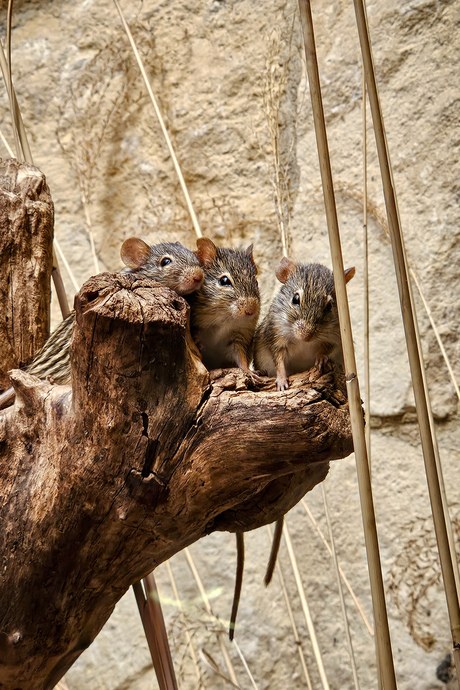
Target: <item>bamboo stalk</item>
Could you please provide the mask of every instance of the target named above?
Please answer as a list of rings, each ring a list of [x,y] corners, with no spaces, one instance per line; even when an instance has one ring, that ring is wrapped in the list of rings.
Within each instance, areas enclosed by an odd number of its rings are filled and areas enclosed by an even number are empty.
[[[302,641],[299,636],[298,631],[293,614],[281,566],[278,560],[276,569],[278,574],[289,617],[294,634],[294,638],[299,655],[302,668],[304,672],[308,690],[312,690],[312,687],[306,663],[305,656],[303,652]],[[267,525],[267,529],[271,542],[272,538],[272,533],[269,525]]]
[[[150,84],[140,55],[133,37],[125,18],[118,0],[113,0],[130,43],[136,60],[153,106],[157,117],[178,177],[194,229],[198,238],[202,237],[202,233],[194,210],[191,201],[185,181],[177,158],[168,132],[160,109]]]
[[[368,631],[371,637],[374,637],[374,632],[357,597],[354,592],[349,581],[345,575],[340,565],[339,566],[339,571],[342,579]],[[301,503],[305,510],[309,518],[316,529],[318,534],[323,542],[331,557],[332,557],[332,550],[323,533],[317,522],[306,503],[304,499],[301,499]]]
[[[321,487],[325,511],[325,515],[328,528],[333,560],[335,568],[337,579],[338,590],[344,625],[346,640],[352,671],[354,685],[356,690],[359,690],[359,683],[356,666],[351,636],[350,627],[347,614],[345,601],[341,581],[339,570],[339,567],[330,517],[328,508],[326,492],[322,482]]]
[[[434,523],[449,614],[453,646],[453,654],[460,688],[460,610],[443,506],[426,393],[423,381],[421,354],[418,347],[416,327],[416,317],[412,301],[404,244],[400,223],[388,149],[376,82],[366,14],[363,0],[353,0],[354,4],[363,59],[380,165],[391,241],[392,246],[405,333],[425,465]]]
[[[329,686],[315,630],[311,616],[297,562],[288,527],[286,520],[284,526],[284,535],[289,554],[303,611],[311,641],[315,658],[318,668],[322,684],[323,690],[329,690]]]
[[[162,614],[153,575],[149,575],[143,581],[146,587],[145,594],[141,582],[134,583],[133,588],[140,613],[160,690],[178,690],[177,682],[175,676]]]
[[[369,291],[369,263],[368,240],[368,229],[367,206],[368,200],[367,167],[367,119],[366,106],[367,104],[365,75],[363,66],[362,75],[362,109],[363,131],[363,237],[364,259],[363,263],[364,293],[364,365],[365,387],[365,417],[366,423],[365,430],[368,458],[369,465],[371,474],[372,469],[371,460],[371,438],[370,415],[370,314]]]
[[[367,553],[374,614],[374,622],[379,651],[385,690],[395,689],[396,685],[384,591],[372,493],[361,405],[361,399],[355,359],[350,317],[347,298],[342,254],[326,131],[322,101],[310,4],[309,0],[299,0],[302,28],[304,37],[306,58],[322,182],[332,259],[347,386],[359,488]]]
[[[194,666],[198,684],[201,688],[202,683],[202,679],[198,663],[193,644],[192,643],[192,638],[187,628],[185,628],[185,633],[187,640],[188,645]],[[166,561],[166,566],[177,605],[179,610],[183,613],[184,611],[179,595],[176,583],[171,566],[169,561],[170,560]]]
[[[186,547],[184,551],[188,563],[196,582],[206,609],[209,615],[214,617],[210,603],[205,591],[203,584],[197,570],[189,549]],[[238,683],[234,669],[230,658],[221,635],[218,635],[219,644],[226,664],[229,675],[233,683],[238,687]]]

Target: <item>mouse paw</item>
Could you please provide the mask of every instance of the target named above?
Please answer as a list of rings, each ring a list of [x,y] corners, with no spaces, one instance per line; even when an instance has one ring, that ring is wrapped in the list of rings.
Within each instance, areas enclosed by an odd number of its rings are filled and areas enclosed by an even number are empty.
[[[276,384],[278,392],[279,391],[283,391],[288,389],[289,387],[289,382],[288,377],[282,377],[278,376],[276,380]]]
[[[316,358],[315,363],[315,365],[319,370],[321,374],[323,374],[325,370],[325,366],[329,361],[329,357],[325,355],[320,355]]]

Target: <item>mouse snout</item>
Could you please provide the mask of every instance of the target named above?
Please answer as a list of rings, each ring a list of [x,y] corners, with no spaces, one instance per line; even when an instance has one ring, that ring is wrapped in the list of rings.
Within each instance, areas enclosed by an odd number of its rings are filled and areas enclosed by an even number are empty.
[[[201,268],[197,267],[189,270],[184,276],[181,285],[181,289],[180,294],[186,295],[199,289],[204,281],[204,273]]]
[[[238,301],[238,308],[241,315],[245,317],[252,317],[257,315],[259,311],[259,303],[257,299],[252,297],[244,298]]]
[[[304,321],[298,321],[295,325],[295,329],[296,337],[301,340],[308,342],[313,339],[315,333],[315,329],[313,326],[309,325]]]

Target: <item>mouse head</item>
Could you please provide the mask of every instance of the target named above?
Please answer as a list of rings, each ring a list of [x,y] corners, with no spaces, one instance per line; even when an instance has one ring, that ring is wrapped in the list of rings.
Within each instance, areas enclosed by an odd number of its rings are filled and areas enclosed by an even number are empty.
[[[204,269],[205,277],[203,285],[197,294],[196,301],[196,307],[197,313],[206,313],[207,317],[224,320],[229,318],[236,319],[256,325],[260,307],[260,297],[257,279],[257,268],[254,261],[252,244],[245,250],[236,250],[216,247],[210,239],[200,238],[197,242],[197,249],[195,253]]]
[[[199,261],[194,253],[179,243],[162,243],[151,246],[139,238],[130,238],[123,243],[120,252],[122,260],[130,272],[138,272],[158,282],[158,284],[173,289],[180,295],[185,295],[197,290],[201,286],[204,279],[204,273]]]
[[[274,302],[274,308],[281,321],[286,336],[308,342],[317,339],[328,343],[339,344],[340,339],[337,308],[335,294],[333,274],[328,268],[320,264],[297,264],[288,258],[282,258],[276,272],[276,276],[283,284]],[[345,269],[345,279],[348,283],[356,272],[354,268]]]

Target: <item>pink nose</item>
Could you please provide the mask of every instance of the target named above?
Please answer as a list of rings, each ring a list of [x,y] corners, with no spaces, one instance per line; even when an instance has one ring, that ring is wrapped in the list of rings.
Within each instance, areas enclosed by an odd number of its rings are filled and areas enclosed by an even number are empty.
[[[244,311],[245,315],[251,316],[255,314],[256,313],[256,309],[252,307],[246,307]]]

